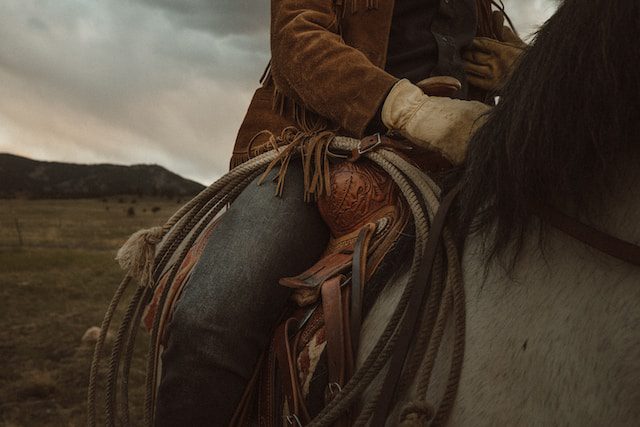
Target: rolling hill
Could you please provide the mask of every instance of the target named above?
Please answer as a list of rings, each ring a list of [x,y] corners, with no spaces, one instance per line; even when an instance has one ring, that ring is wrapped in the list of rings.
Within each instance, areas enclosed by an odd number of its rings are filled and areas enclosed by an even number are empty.
[[[205,187],[201,184],[184,178],[158,165],[140,165],[126,166],[107,164],[98,164],[92,165],[39,161],[0,152],[0,198],[89,198],[128,194],[142,196],[165,197],[178,197],[195,195]]]

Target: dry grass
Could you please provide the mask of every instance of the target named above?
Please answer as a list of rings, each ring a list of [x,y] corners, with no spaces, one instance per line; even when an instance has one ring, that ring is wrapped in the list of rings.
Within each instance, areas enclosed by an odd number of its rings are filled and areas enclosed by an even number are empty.
[[[79,426],[85,424],[85,399],[92,346],[81,343],[81,337],[88,327],[100,324],[103,313],[121,277],[121,272],[113,260],[115,250],[136,229],[162,223],[178,206],[177,201],[138,199],[133,204],[131,197],[106,200],[48,200],[42,201],[0,200],[0,359],[3,367],[0,371],[0,424],[10,426]],[[142,390],[144,348],[139,348],[132,372],[131,394],[135,400],[140,401]],[[128,216],[127,212],[133,206],[135,216]],[[151,212],[154,207],[161,208],[155,213]],[[139,406],[134,405],[132,409],[139,412]]]

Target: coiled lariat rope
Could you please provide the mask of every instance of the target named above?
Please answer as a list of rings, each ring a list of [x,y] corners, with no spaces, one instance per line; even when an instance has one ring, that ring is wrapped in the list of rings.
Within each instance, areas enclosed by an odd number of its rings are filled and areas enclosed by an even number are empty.
[[[96,395],[98,371],[104,349],[105,338],[115,312],[131,280],[135,278],[140,283],[126,309],[112,348],[106,380],[105,403],[105,423],[110,426],[118,424],[129,425],[128,380],[138,325],[161,277],[169,277],[159,299],[148,348],[144,413],[145,425],[152,425],[158,377],[160,321],[173,282],[191,247],[206,228],[253,180],[276,162],[284,150],[280,149],[264,153],[235,168],[202,192],[173,215],[165,225],[135,233],[118,253],[118,258],[128,273],[118,288],[106,312],[92,360],[88,393],[88,426],[96,426]],[[435,259],[431,281],[422,304],[418,332],[412,349],[406,360],[398,389],[398,396],[405,395],[412,380],[418,379],[415,396],[402,400],[408,402],[399,412],[401,425],[442,424],[447,420],[455,399],[464,349],[464,295],[457,251],[449,232],[445,229],[439,251]],[[404,317],[416,286],[423,260],[431,223],[439,207],[440,190],[424,173],[392,151],[382,148],[362,154],[387,172],[399,188],[411,211],[415,232],[414,248],[407,283],[394,310],[376,344],[349,381],[309,425],[314,426],[329,426],[355,407],[362,407],[354,425],[365,425],[370,419],[383,392],[380,387],[372,392],[367,402],[361,402],[362,394],[385,369],[396,347]],[[425,400],[436,357],[440,348],[446,324],[452,314],[455,327],[454,350],[448,383],[440,404],[435,408]],[[332,154],[350,153],[359,148],[359,140],[336,136],[328,145]]]
[[[130,326],[123,322],[118,333],[119,340],[127,342],[125,354],[124,369],[127,374],[130,368],[137,328],[144,311],[153,294],[153,287],[158,281],[164,269],[181,242],[207,214],[212,219],[245,188],[251,180],[279,154],[274,151],[257,157],[234,169],[207,188],[180,209],[161,228],[165,236],[156,250],[155,265],[147,266],[153,273],[152,283],[140,282],[140,287],[128,307],[127,312],[133,307],[136,313]],[[96,395],[98,371],[104,350],[105,339],[113,317],[123,295],[133,278],[131,272],[142,270],[136,265],[145,261],[140,253],[141,258],[128,257],[129,264],[124,266],[129,271],[116,291],[105,314],[91,364],[87,404],[87,418],[89,426],[96,426]],[[154,379],[148,374],[156,364],[155,349],[157,344],[159,316],[156,316],[150,342],[147,375],[147,396],[145,404],[145,418],[148,425],[152,424],[153,408],[151,402],[155,391],[150,393]],[[111,398],[105,403],[105,421],[109,426],[114,424],[115,416]],[[110,363],[111,370],[108,375],[111,379],[109,387],[114,387],[117,383],[118,371],[118,362]],[[122,248],[138,245],[140,241],[145,241],[144,234],[137,232],[129,239]],[[183,256],[175,263],[165,291],[167,290],[184,258]],[[124,382],[121,389],[121,400],[126,401],[128,384]],[[125,402],[121,408],[128,410],[123,415],[123,421],[129,420],[128,406]],[[147,232],[156,235],[158,228],[148,229]],[[166,298],[166,293],[162,293],[164,298],[160,302],[160,309]],[[112,358],[121,356],[112,351]],[[244,187],[237,188],[244,183]],[[140,292],[140,299],[136,298]]]

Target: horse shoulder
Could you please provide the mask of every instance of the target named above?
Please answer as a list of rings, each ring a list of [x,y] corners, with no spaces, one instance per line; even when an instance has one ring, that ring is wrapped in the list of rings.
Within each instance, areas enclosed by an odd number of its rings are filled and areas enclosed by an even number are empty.
[[[638,340],[640,321],[640,272],[638,268],[599,253],[557,232],[551,232],[543,253],[532,239],[525,247],[520,261],[509,274],[495,261],[485,271],[480,237],[471,238],[465,251],[464,263],[467,310],[467,343],[462,379],[452,420],[453,424],[506,424],[510,425],[601,424],[613,422],[623,425],[635,423],[640,415],[640,348]],[[436,381],[446,373],[445,362],[436,369]]]

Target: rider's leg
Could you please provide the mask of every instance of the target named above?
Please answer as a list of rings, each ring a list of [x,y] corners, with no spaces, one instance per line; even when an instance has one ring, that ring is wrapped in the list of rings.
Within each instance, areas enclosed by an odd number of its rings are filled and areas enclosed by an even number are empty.
[[[298,274],[313,264],[320,256],[328,239],[328,231],[314,205],[303,203],[302,168],[292,164],[288,172],[283,198],[276,198],[270,180],[259,187],[253,182],[232,205],[214,231],[178,302],[169,328],[168,343],[163,356],[163,373],[159,390],[156,415],[156,425],[227,425],[252,374],[260,354],[268,344],[270,333],[282,312],[289,295],[288,290],[278,285],[278,278]]]

